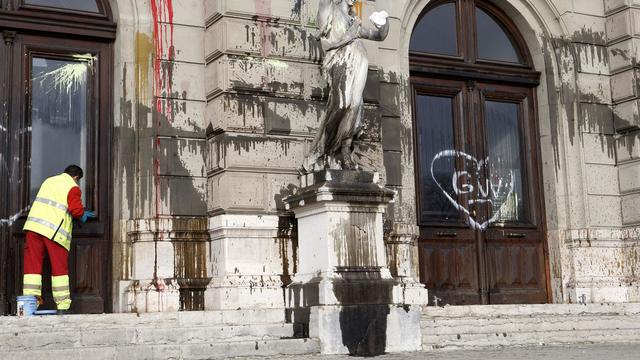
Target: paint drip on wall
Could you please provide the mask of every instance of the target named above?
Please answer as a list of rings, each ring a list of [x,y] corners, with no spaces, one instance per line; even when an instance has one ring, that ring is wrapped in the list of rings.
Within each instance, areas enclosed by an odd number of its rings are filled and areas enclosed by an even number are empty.
[[[268,24],[271,18],[272,4],[272,0],[255,0],[255,8],[257,16],[257,25],[260,31],[261,51],[261,55],[264,57],[268,57],[272,50],[271,34],[271,30]]]
[[[167,107],[165,109],[162,104],[162,97],[167,98],[171,96],[173,88],[173,71],[172,62],[175,58],[174,35],[173,12],[173,7],[172,0],[151,0],[151,6],[153,21],[153,39],[155,51],[153,71],[154,77],[153,91],[156,103],[156,109],[159,113],[167,115],[168,117],[172,114],[170,101],[165,102]],[[168,121],[173,121],[170,117]]]
[[[173,91],[173,61],[175,58],[174,37],[173,8],[172,0],[152,0],[150,4],[153,18],[153,40],[155,52],[153,63],[153,91],[158,131],[161,126],[160,121],[161,115],[165,115],[169,122],[173,122],[172,113],[172,104],[170,97]],[[160,150],[161,141],[158,133],[154,142],[154,149],[155,153],[154,162],[155,214],[159,218],[160,210],[161,197],[160,188]]]

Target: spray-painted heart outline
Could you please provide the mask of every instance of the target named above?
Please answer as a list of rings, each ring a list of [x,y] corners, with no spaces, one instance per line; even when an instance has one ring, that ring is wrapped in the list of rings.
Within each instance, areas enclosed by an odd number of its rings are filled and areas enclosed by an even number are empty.
[[[434,174],[434,165],[437,160],[447,157],[461,157],[475,164],[478,170],[488,165],[489,158],[479,161],[474,157],[464,152],[456,150],[443,150],[434,156],[430,166],[431,176],[435,183],[445,196],[457,210],[465,213],[469,226],[475,230],[486,230],[490,224],[494,223],[499,218],[506,203],[507,202],[503,202],[499,209],[493,215],[490,219],[482,223],[478,223],[473,217],[467,207],[459,204],[442,186],[436,178]],[[515,177],[513,171],[510,171],[509,191],[505,197],[508,198],[512,195],[514,186],[513,187]],[[478,202],[493,202],[492,198],[486,199],[474,199],[470,200],[468,205]],[[489,184],[490,189],[489,192],[499,193],[499,190],[496,192],[492,184]],[[502,189],[502,178],[497,188]],[[474,185],[466,185],[471,187]],[[457,186],[455,183],[454,188]]]

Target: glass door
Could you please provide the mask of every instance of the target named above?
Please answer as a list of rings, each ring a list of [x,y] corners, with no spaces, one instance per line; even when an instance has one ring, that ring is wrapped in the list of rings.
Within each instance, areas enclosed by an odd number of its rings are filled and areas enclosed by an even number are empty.
[[[9,301],[21,293],[23,226],[29,207],[44,179],[62,172],[67,165],[76,164],[83,168],[85,175],[80,184],[86,209],[96,210],[98,218],[83,224],[74,221],[72,246],[70,252],[69,268],[74,312],[82,313],[100,313],[108,309],[110,256],[109,235],[110,208],[109,203],[109,129],[108,125],[110,97],[108,68],[111,52],[108,44],[51,37],[43,37],[17,33],[11,47],[6,48],[12,63],[11,70],[4,78],[13,90],[11,94],[5,94],[5,101],[11,105],[7,117],[8,145],[6,149],[8,173],[0,179],[7,180],[8,214],[14,214],[14,220],[8,226],[5,267],[8,275],[6,290]],[[43,278],[43,296],[49,306],[55,306],[51,299],[49,277]]]

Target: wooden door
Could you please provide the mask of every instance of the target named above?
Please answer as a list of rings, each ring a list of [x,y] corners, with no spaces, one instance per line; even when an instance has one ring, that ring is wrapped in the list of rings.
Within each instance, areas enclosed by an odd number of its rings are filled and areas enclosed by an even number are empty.
[[[546,262],[542,199],[538,171],[537,150],[532,90],[525,87],[498,85],[468,81],[416,78],[414,84],[414,111],[416,115],[416,158],[418,201],[418,220],[420,227],[419,251],[421,268],[421,280],[441,304],[543,303],[547,301]]]
[[[74,222],[73,237],[69,265],[73,310],[79,313],[101,313],[110,309],[110,190],[110,100],[109,65],[111,61],[111,48],[109,44],[50,36],[39,36],[5,31],[5,44],[0,53],[5,65],[0,81],[3,85],[2,102],[5,106],[4,121],[6,132],[0,143],[3,147],[0,176],[0,195],[6,200],[0,210],[4,219],[0,241],[3,253],[1,293],[4,297],[4,312],[10,311],[16,295],[22,294],[22,250],[24,238],[22,231],[28,208],[44,178],[61,173],[68,164],[77,164],[83,168],[85,176],[80,182],[86,208],[97,211],[97,219],[81,224]],[[51,307],[50,284],[47,277],[43,278],[44,295]]]
[[[479,242],[487,291],[486,302],[494,304],[515,303],[543,303],[548,301],[546,261],[546,245],[542,188],[539,173],[539,167],[535,110],[533,104],[534,95],[532,89],[513,86],[486,84],[478,84],[476,91],[480,119],[477,123],[482,129],[475,132],[481,134],[476,151],[486,163],[482,171],[482,183],[489,187],[486,192],[491,203],[484,210],[483,218],[488,226],[478,230]]]
[[[548,278],[543,200],[539,166],[535,104],[535,91],[541,75],[535,68],[527,44],[510,17],[490,0],[432,0],[423,10],[412,32],[409,54],[414,110],[417,204],[420,233],[419,248],[421,280],[440,304],[542,303],[548,301]]]

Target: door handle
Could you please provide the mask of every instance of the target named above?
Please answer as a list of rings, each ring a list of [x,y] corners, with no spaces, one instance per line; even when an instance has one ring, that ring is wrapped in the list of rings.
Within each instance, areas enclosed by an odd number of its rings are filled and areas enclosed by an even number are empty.
[[[511,238],[522,238],[526,237],[526,234],[522,233],[508,233],[507,232],[506,237]]]
[[[457,233],[455,232],[436,232],[435,236],[436,235],[438,237],[457,237]]]

